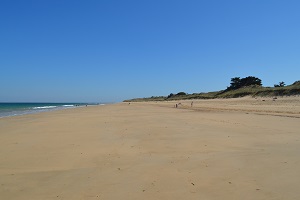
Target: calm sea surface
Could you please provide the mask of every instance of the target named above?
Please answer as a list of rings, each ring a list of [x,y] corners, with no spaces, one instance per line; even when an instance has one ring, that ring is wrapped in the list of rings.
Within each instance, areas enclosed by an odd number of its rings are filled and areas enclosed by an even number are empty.
[[[43,112],[47,111],[65,109],[70,108],[78,106],[84,106],[87,104],[79,103],[0,103],[0,118],[5,117],[20,115],[37,113],[39,112]]]

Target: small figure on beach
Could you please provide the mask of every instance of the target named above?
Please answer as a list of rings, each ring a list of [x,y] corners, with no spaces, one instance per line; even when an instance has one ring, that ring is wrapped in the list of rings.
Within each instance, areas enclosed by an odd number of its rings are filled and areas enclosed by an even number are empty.
[[[175,107],[178,108],[178,104],[176,104]]]
[[[193,107],[193,100],[191,103],[191,107]]]

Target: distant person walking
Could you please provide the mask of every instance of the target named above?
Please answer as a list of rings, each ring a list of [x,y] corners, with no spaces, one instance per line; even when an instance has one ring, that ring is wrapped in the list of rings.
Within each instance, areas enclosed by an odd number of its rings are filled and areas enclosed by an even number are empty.
[[[193,107],[193,100],[191,103],[191,107]]]

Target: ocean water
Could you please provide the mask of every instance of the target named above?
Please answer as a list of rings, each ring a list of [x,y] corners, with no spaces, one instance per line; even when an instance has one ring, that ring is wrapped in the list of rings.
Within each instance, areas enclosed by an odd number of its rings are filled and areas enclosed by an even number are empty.
[[[84,106],[88,104],[78,103],[0,103],[0,118],[20,115],[37,113],[55,110],[65,109],[80,106]]]

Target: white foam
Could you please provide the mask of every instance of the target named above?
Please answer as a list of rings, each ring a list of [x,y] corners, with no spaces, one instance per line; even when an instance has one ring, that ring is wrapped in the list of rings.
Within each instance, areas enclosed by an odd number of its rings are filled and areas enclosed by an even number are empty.
[[[58,106],[44,106],[40,107],[33,107],[33,109],[47,109],[56,108]]]

